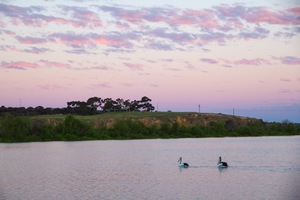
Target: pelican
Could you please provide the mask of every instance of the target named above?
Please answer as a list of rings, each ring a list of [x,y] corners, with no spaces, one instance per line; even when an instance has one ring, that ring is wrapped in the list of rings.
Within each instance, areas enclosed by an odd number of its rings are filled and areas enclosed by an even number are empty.
[[[179,167],[188,168],[189,166],[189,164],[187,163],[182,163],[182,157],[180,157],[178,161],[179,163],[178,167],[179,165]]]
[[[219,156],[219,160],[217,165],[218,165],[219,168],[227,168],[228,166],[229,165],[225,162],[222,162],[222,160],[221,156]]]

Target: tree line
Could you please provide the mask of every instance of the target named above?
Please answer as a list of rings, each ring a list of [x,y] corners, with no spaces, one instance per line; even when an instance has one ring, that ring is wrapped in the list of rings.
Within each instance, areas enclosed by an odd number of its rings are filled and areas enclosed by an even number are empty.
[[[155,109],[151,103],[151,99],[145,96],[144,96],[139,100],[133,100],[127,99],[125,100],[121,98],[114,99],[110,98],[91,97],[86,101],[71,101],[67,102],[67,107],[61,108],[51,108],[49,107],[45,108],[42,106],[38,106],[34,108],[32,107],[24,108],[26,107],[10,107],[0,106],[0,115],[5,115],[6,113],[10,113],[16,115],[26,115],[30,116],[37,115],[63,114],[68,114],[89,115],[98,114],[102,112],[117,112],[140,111],[145,111],[149,112]]]
[[[73,141],[84,140],[139,139],[168,138],[191,138],[214,137],[236,137],[240,136],[244,137],[255,136],[275,136],[300,135],[300,128],[294,124],[290,123],[265,123],[261,121],[253,122],[240,126],[232,126],[232,122],[228,121],[224,123],[220,122],[215,122],[205,125],[195,125],[187,126],[181,125],[175,121],[168,121],[164,122],[160,125],[147,125],[141,121],[137,120],[123,119],[116,120],[111,126],[104,123],[97,124],[97,126],[90,121],[81,120],[73,115],[66,115],[63,120],[53,121],[52,122],[44,118],[24,116],[14,116],[10,114],[6,114],[5,116],[0,118],[0,142],[21,142],[44,141]]]

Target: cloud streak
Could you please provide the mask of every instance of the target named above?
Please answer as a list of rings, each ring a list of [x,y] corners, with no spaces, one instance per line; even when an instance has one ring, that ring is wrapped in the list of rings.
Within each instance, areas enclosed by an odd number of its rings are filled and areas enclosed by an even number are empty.
[[[38,85],[37,87],[42,90],[52,90],[50,91],[57,90],[63,90],[68,88],[58,85],[52,85],[46,84],[44,85]]]
[[[261,58],[257,58],[255,59],[243,59],[234,61],[234,64],[239,65],[252,65],[257,66],[265,64],[271,64],[266,60]]]
[[[280,58],[282,64],[291,65],[300,65],[300,58],[298,57],[290,56],[287,56]]]
[[[6,69],[15,69],[19,70],[34,69],[38,69],[43,67],[37,64],[28,62],[21,61],[17,61],[15,62],[1,62],[1,63],[0,67]]]
[[[132,70],[144,71],[142,70],[144,70],[143,66],[144,67],[142,64],[134,63],[124,63],[125,66]]]
[[[18,36],[14,38],[19,41],[22,44],[43,44],[47,42],[47,39],[38,37],[33,37],[27,36],[29,37],[22,37]]]
[[[204,58],[200,59],[202,62],[212,64],[216,64],[219,62],[217,60],[208,58]]]
[[[52,68],[60,69],[77,70],[100,70],[102,71],[111,70],[112,68],[105,65],[95,63],[94,66],[86,66],[82,67],[80,63],[75,64],[77,63],[72,62],[72,65],[67,63],[52,61],[41,59],[40,61],[34,62],[17,61],[9,62],[1,62],[0,64],[0,68],[6,69],[19,70],[35,69]],[[142,65],[138,64],[131,64],[127,63],[128,67],[132,69],[141,70],[143,70]]]
[[[42,48],[34,47],[34,46],[27,49],[22,50],[27,53],[40,54],[48,52],[51,52],[52,50],[48,48]]]

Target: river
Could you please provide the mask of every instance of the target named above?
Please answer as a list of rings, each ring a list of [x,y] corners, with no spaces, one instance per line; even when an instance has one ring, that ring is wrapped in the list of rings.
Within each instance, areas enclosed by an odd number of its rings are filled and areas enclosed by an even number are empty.
[[[300,200],[300,136],[291,136],[289,137],[258,137],[224,138],[176,139],[88,141],[76,142],[49,142],[0,144],[0,200],[24,200],[80,199],[215,199],[255,199]],[[217,163],[219,155],[228,163],[229,167],[225,169],[217,169]],[[177,162],[180,157],[189,164],[190,168],[179,168]]]

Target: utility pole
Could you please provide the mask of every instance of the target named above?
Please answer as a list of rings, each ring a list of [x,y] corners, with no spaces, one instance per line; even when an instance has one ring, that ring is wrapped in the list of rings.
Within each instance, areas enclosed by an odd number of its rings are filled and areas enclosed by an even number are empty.
[[[200,104],[198,105],[199,109],[199,113],[201,113],[200,110],[201,112],[200,108],[201,108]]]

